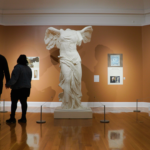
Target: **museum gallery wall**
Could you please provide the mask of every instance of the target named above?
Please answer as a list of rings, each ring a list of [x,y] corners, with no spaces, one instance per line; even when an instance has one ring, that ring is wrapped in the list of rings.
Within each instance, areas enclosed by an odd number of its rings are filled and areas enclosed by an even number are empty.
[[[3,46],[3,26],[0,25],[0,54],[2,54]]]
[[[149,66],[150,62],[150,51],[149,49],[150,45],[148,41],[150,38],[150,26],[142,27],[98,26],[93,26],[93,31],[92,35],[91,42],[84,44],[77,48],[82,60],[82,92],[83,96],[81,100],[83,102],[135,102],[136,98],[141,98],[143,95],[148,97],[150,88],[150,71]],[[58,102],[58,94],[62,92],[62,89],[58,86],[59,82],[59,76],[60,72],[58,54],[59,56],[59,49],[54,48],[50,51],[47,50],[44,41],[45,31],[50,26],[0,26],[0,33],[2,32],[3,36],[2,40],[4,45],[3,50],[1,50],[1,54],[2,54],[7,58],[9,66],[10,72],[13,70],[14,65],[16,65],[16,61],[20,54],[25,54],[29,57],[39,57],[39,80],[32,80],[32,84],[31,95],[27,101],[39,102],[38,101]],[[125,77],[125,80],[123,80],[123,85],[108,85],[107,75],[108,59],[108,54],[123,54],[123,77]],[[58,29],[66,29],[68,28],[76,30],[81,30],[84,26],[52,26]],[[7,90],[4,88],[2,96],[6,101],[10,101],[10,90]],[[94,75],[99,75],[100,79],[100,82],[94,82]],[[0,42],[0,47],[2,45]]]
[[[142,67],[143,71],[142,69],[143,75],[143,97],[147,99],[144,99],[144,101],[149,101],[150,103],[150,25],[148,26],[146,26],[142,27],[142,51],[143,69]]]

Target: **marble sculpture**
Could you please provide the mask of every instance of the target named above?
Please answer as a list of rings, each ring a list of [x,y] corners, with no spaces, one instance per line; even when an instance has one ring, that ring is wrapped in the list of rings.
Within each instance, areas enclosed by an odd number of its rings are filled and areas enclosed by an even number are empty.
[[[59,101],[62,101],[61,109],[84,109],[82,105],[81,104],[81,99],[82,95],[81,90],[81,80],[82,76],[81,59],[79,54],[77,50],[77,45],[80,46],[83,40],[84,43],[90,42],[91,38],[91,35],[93,30],[91,26],[87,26],[81,30],[77,30],[67,29],[65,30],[61,29],[59,30],[55,28],[51,27],[49,27],[46,31],[44,40],[46,45],[46,49],[50,50],[54,47],[56,47],[60,49],[60,55],[58,56],[60,60],[60,68],[61,68],[59,81],[60,80],[59,86],[63,89],[63,92],[59,94]]]

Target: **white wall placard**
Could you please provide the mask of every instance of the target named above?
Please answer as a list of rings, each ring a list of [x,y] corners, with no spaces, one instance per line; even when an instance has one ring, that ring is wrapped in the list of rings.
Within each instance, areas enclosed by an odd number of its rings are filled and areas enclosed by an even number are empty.
[[[120,85],[118,84],[122,85],[123,83],[123,67],[108,67],[108,84],[111,85]]]
[[[94,75],[94,82],[99,82],[99,75]]]

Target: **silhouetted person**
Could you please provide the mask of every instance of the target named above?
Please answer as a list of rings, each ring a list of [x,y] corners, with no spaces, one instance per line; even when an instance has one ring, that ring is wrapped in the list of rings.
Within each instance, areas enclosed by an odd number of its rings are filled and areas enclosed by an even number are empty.
[[[6,87],[10,87],[12,89],[11,92],[11,112],[10,119],[6,120],[7,123],[15,123],[16,121],[15,117],[15,113],[17,108],[17,104],[18,100],[20,100],[22,109],[22,115],[21,119],[18,120],[18,122],[22,122],[26,123],[26,119],[27,103],[27,97],[29,97],[30,93],[31,84],[32,72],[29,66],[28,67],[28,62],[26,56],[27,55],[20,55],[17,61],[18,64],[15,66],[13,71],[12,72],[10,81],[6,83]]]
[[[0,55],[0,97],[1,97],[3,86],[3,79],[5,75],[5,77],[7,83],[10,79],[10,75],[8,66],[6,58],[4,56]]]

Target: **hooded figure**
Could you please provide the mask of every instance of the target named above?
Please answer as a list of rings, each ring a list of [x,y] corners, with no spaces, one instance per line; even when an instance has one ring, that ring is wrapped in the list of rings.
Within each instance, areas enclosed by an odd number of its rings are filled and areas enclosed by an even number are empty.
[[[11,112],[10,119],[6,120],[6,123],[15,123],[16,121],[15,117],[15,113],[17,108],[17,104],[18,100],[20,100],[22,109],[22,115],[21,119],[18,120],[18,122],[22,122],[26,123],[26,119],[27,103],[27,97],[29,97],[30,93],[31,84],[32,72],[29,66],[28,67],[28,62],[26,56],[27,55],[20,55],[17,61],[17,65],[15,66],[13,72],[12,70],[11,79],[6,83],[6,87],[10,87],[12,89],[11,92]]]

